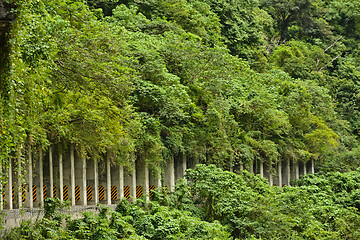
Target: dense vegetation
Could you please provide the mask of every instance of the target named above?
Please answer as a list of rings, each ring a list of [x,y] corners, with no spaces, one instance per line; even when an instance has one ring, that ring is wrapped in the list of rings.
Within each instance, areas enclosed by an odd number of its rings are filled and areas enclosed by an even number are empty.
[[[158,170],[166,159],[186,157],[197,163],[213,163],[226,169],[243,164],[248,167],[253,161],[262,161],[271,164],[282,160],[303,161],[316,160],[318,168],[344,171],[357,168],[360,151],[358,139],[359,123],[359,27],[359,5],[358,1],[294,0],[252,0],[248,1],[190,0],[119,1],[49,0],[15,0],[17,18],[9,35],[9,58],[3,66],[0,88],[0,158],[5,169],[9,158],[25,153],[27,147],[46,149],[50,144],[65,147],[71,142],[85,155],[110,152],[124,165],[143,158]]]
[[[89,213],[83,213],[83,219],[70,220],[69,216],[59,214],[55,208],[60,205],[59,200],[47,199],[45,205],[46,217],[35,222],[27,221],[7,234],[4,239],[116,239],[250,239],[360,239],[360,233],[360,175],[359,171],[344,173],[329,173],[313,175],[308,175],[293,184],[297,186],[283,188],[270,186],[267,181],[246,171],[237,174],[219,169],[214,166],[199,165],[194,169],[188,170],[186,176],[189,181],[180,181],[177,185],[175,191],[168,193],[163,190],[156,192],[153,201],[146,203],[142,200],[130,203],[126,200],[122,200],[113,211],[103,207],[99,214]],[[62,219],[67,219],[65,229]]]
[[[122,165],[129,166],[137,159],[146,160],[152,168],[161,169],[167,159],[185,157],[196,163],[213,164],[226,170],[243,164],[248,170],[254,161],[266,162],[270,166],[282,160],[290,160],[294,162],[315,160],[317,169],[345,172],[359,168],[360,84],[360,1],[341,0],[109,0],[5,0],[16,4],[16,21],[12,24],[7,43],[0,48],[0,163],[4,173],[10,159],[19,156],[25,161],[26,150],[46,149],[51,145],[64,149],[72,142],[82,154],[103,156],[109,152]],[[9,239],[21,239],[22,233],[26,239],[59,238],[107,239],[126,237],[136,239],[189,239],[198,236],[213,239],[239,238],[284,239],[359,239],[359,172],[333,173],[306,176],[289,188],[270,187],[266,181],[245,171],[236,175],[211,166],[200,165],[186,174],[191,181],[180,183],[173,194],[158,193],[155,201],[147,205],[140,201],[134,204],[121,203],[115,211],[103,209],[100,215],[85,214],[82,220],[68,220],[66,229],[61,228],[61,215],[50,215],[34,224],[28,222],[11,233]]]

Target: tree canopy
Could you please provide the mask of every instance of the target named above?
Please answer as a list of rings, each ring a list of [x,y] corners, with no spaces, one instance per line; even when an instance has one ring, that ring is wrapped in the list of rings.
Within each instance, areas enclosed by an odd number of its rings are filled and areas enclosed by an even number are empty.
[[[8,57],[1,73],[0,134],[1,162],[6,163],[24,144],[46,149],[50,145],[66,145],[73,142],[85,155],[112,152],[123,165],[142,158],[157,168],[167,159],[184,155],[197,163],[212,163],[227,168],[241,164],[247,166],[256,160],[272,164],[284,159],[304,162],[315,158],[318,168],[343,170],[354,169],[358,166],[359,153],[358,136],[359,129],[358,92],[359,69],[358,62],[359,16],[355,2],[315,0],[282,1],[278,0],[243,1],[189,0],[173,1],[163,0],[145,1],[22,0],[15,1],[17,21],[12,24],[8,37]]]

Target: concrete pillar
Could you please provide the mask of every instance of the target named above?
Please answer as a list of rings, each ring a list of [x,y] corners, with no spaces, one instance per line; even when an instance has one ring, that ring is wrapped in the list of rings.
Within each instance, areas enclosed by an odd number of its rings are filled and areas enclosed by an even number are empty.
[[[270,186],[273,186],[273,177],[271,171],[269,174],[269,182]]]
[[[182,178],[185,178],[185,175],[187,167],[187,162],[186,155],[187,154],[183,153],[182,164],[182,168],[183,174]]]
[[[28,190],[29,194],[27,195],[29,196],[28,198],[29,208],[33,208],[33,193],[32,189],[33,183],[33,175],[32,156],[32,152],[31,145],[29,145],[28,150],[28,158],[29,162],[28,171],[28,185],[29,183]]]
[[[299,162],[297,162],[293,165],[295,165],[295,179],[299,179],[300,174],[299,173]]]
[[[290,164],[290,160],[287,160],[287,166],[286,164],[287,174],[287,185],[290,186],[291,172]]]
[[[21,157],[21,153],[22,145],[21,148],[18,149],[18,155],[17,153],[18,158],[17,164],[18,168],[17,171],[17,189],[18,205],[19,209],[22,208],[22,183],[21,178],[22,180]],[[0,195],[1,197],[1,193]]]
[[[95,152],[95,155],[93,159],[94,169],[94,200],[95,206],[98,202],[99,200],[98,185],[99,187],[98,172],[98,164],[97,155]]]
[[[146,201],[149,201],[149,192],[150,194],[149,189],[149,171],[148,164],[149,163],[145,162],[144,169],[144,192],[146,197]]]
[[[167,162],[165,169],[165,183],[168,187],[169,191],[174,191],[175,181],[175,176],[174,161],[174,157],[171,157]]]
[[[39,196],[40,206],[43,207],[44,205],[44,195],[43,188],[44,184],[43,177],[43,155],[42,148],[40,148],[39,153]]]
[[[155,187],[160,188],[162,187],[161,176],[161,170],[159,170],[157,174],[157,186]]]
[[[306,163],[305,161],[303,164],[303,174],[306,175],[307,174]]]
[[[314,159],[311,159],[311,173],[314,174],[315,173],[314,166]]]
[[[64,182],[63,165],[63,158],[62,151],[63,150],[59,149],[59,197],[60,201],[63,201],[63,188],[64,184],[63,180]]]
[[[135,201],[136,197],[136,183],[137,185],[136,180],[136,167],[134,163],[134,168],[131,174],[131,179],[130,194],[133,198]]]
[[[106,189],[107,197],[106,196],[107,205],[111,205],[111,170],[110,166],[111,168],[110,161],[110,155],[111,154],[107,153],[107,163],[106,161],[107,169],[107,179],[106,183],[107,185]]]
[[[49,146],[49,167],[50,187],[51,188],[47,191],[50,192],[50,197],[52,198],[54,197],[53,194],[54,179],[53,172],[53,159],[52,150],[52,146]]]
[[[120,199],[124,198],[124,171],[123,166],[119,166],[119,191],[118,189],[119,195],[119,199],[122,200]]]
[[[6,199],[8,203],[8,207],[10,210],[13,209],[12,192],[13,181],[12,174],[12,161],[10,158],[9,162],[8,173],[8,191],[7,195],[8,195]]]
[[[263,179],[264,175],[264,164],[261,160],[260,162],[260,175]]]
[[[250,166],[249,172],[253,174],[254,172],[254,163],[252,162]]]
[[[278,163],[278,184],[281,188],[282,184],[282,164],[280,160]]]
[[[142,186],[143,190],[143,197],[144,195],[147,202],[149,199],[149,172],[148,163],[143,159],[138,159],[136,162],[136,185],[138,186]]]
[[[242,164],[240,164],[240,170],[243,171],[244,169],[244,165]]]
[[[84,154],[82,157],[82,201],[84,206],[88,205],[87,204],[87,191],[86,186],[87,186],[86,182],[87,178],[85,177],[87,176],[86,173],[86,158]]]
[[[70,146],[70,156],[71,174],[70,173],[71,181],[71,206],[75,206],[76,202],[75,204],[75,168],[74,151],[74,147],[72,143]]]

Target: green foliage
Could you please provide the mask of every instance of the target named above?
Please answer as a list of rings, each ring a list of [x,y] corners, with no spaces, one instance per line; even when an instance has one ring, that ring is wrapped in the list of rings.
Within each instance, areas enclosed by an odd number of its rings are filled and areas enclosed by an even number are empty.
[[[359,17],[356,4],[343,1],[307,0],[217,1],[213,0],[141,1],[24,0],[16,3],[17,21],[12,24],[9,35],[7,61],[2,72],[0,112],[0,160],[5,172],[9,159],[25,152],[28,147],[46,150],[51,144],[63,147],[73,143],[83,156],[103,156],[107,153],[124,166],[129,166],[137,159],[145,160],[154,170],[160,170],[169,158],[179,159],[184,157],[195,163],[215,164],[226,169],[243,165],[248,168],[255,160],[270,164],[289,159],[304,162],[314,159],[318,169],[349,170],[358,167],[359,97],[358,37]]]
[[[6,47],[1,49],[0,90],[0,162],[3,172],[7,171],[9,159],[19,157],[24,161],[25,146],[44,150],[51,145],[65,146],[72,142],[81,154],[102,156],[108,152],[123,166],[130,166],[135,159],[145,160],[155,170],[160,171],[166,160],[187,158],[190,162],[212,164],[226,169],[243,165],[248,168],[255,160],[271,164],[286,160],[305,162],[316,159],[316,169],[327,171],[334,170],[344,171],[356,169],[360,164],[360,146],[358,140],[360,122],[359,105],[359,36],[360,18],[358,1],[298,0],[224,1],[206,0],[144,0],[128,1],[106,0],[23,0],[15,2],[16,21],[10,27]],[[346,174],[335,173],[306,177],[297,183],[298,187],[280,189],[269,187],[265,181],[246,172],[236,175],[211,166],[201,165],[187,173],[189,182],[181,182],[174,193],[156,192],[154,203],[120,204],[116,212],[103,209],[100,215],[85,213],[83,219],[68,221],[68,229],[60,229],[59,223],[63,216],[57,215],[55,209],[60,204],[55,200],[48,200],[46,218],[36,223],[24,222],[22,229],[13,230],[9,239],[41,239],[56,236],[60,238],[105,239],[123,238],[142,239],[155,239],[228,238],[221,224],[225,225],[234,237],[244,238],[313,239],[359,239],[359,194],[357,172]]]
[[[33,223],[29,221],[23,222],[19,228],[15,228],[11,232],[7,233],[4,239],[47,239],[56,237],[58,239],[159,239],[230,239],[229,234],[225,231],[225,227],[221,226],[218,222],[211,223],[203,221],[193,216],[190,212],[186,212],[162,206],[156,202],[152,202],[144,205],[145,202],[129,203],[124,198],[118,205],[115,212],[105,207],[101,207],[99,215],[89,212],[83,213],[83,218],[73,220],[67,219],[65,229],[60,226],[61,222],[54,220],[59,214],[58,209],[50,214],[46,217]],[[47,200],[47,208],[51,208],[57,199]]]
[[[59,204],[57,199],[47,199],[45,208],[48,209],[46,218],[40,219],[32,223],[28,221],[22,223],[21,227],[14,229],[6,234],[4,239],[45,239],[55,237],[62,239],[194,239],[344,239],[358,239],[360,235],[359,229],[360,225],[360,175],[359,170],[345,173],[319,173],[315,175],[307,175],[296,181],[292,181],[292,187],[284,187],[270,186],[267,181],[259,176],[243,171],[239,174],[222,170],[212,165],[198,165],[193,169],[187,170],[186,179],[178,182],[173,193],[163,189],[154,190],[155,197],[149,202],[139,199],[135,202],[129,202],[125,199],[121,199],[114,212],[106,207],[100,207],[99,213],[85,212],[82,218],[71,220],[66,217],[66,228],[61,227],[61,222],[55,218],[60,214],[53,208]]]
[[[249,239],[253,236],[263,239],[272,239],[276,238],[285,239],[357,239],[359,235],[358,227],[360,223],[359,211],[355,208],[358,202],[359,172],[343,173],[332,173],[320,175],[308,175],[294,184],[297,187],[286,187],[282,188],[272,187],[264,180],[245,171],[238,175],[233,173],[224,171],[214,166],[197,165],[195,169],[188,170],[186,176],[190,192],[188,196],[194,204],[205,210],[204,220],[209,221],[217,220],[228,228],[234,237]]]
[[[153,2],[141,1],[82,1],[52,0],[48,1],[23,1],[18,3],[18,20],[12,28],[10,45],[9,66],[1,108],[1,158],[5,162],[20,149],[21,144],[45,149],[50,145],[66,145],[72,142],[82,154],[101,156],[108,151],[120,162],[128,166],[137,158],[145,160],[155,169],[161,168],[166,159],[185,157],[195,162],[212,163],[225,168],[241,164],[250,165],[256,160],[271,163],[290,158],[305,162],[312,158],[328,166],[337,158],[347,159],[358,152],[351,150],[357,146],[355,137],[349,145],[346,136],[357,133],[358,117],[356,104],[358,71],[355,54],[340,60],[336,57],[348,47],[347,42],[333,33],[315,39],[297,38],[280,45],[269,38],[279,27],[275,12],[280,11],[291,19],[286,29],[305,29],[306,18],[316,22],[321,19],[329,19],[328,24],[339,24],[330,4],[311,1],[247,1],[157,1]],[[113,10],[104,17],[94,8],[100,8]],[[351,130],[347,126],[343,119],[350,121]]]
[[[69,206],[70,202],[60,202],[60,200],[56,198],[47,198],[44,203],[44,208],[45,214],[43,218],[37,218],[35,221],[31,220],[22,221],[19,227],[13,229],[6,232],[2,239],[16,240],[25,239],[33,240],[42,239],[59,239],[63,240],[68,239],[76,239],[71,237],[63,227],[63,221],[70,219],[70,215],[63,214],[59,211]]]
[[[61,221],[67,217],[67,215],[61,214],[60,211],[66,208],[69,208],[70,205],[70,201],[67,201],[61,202],[60,199],[56,198],[46,198],[44,201],[44,212],[45,210],[44,218],[48,218],[48,219],[56,221],[60,224],[61,224]]]

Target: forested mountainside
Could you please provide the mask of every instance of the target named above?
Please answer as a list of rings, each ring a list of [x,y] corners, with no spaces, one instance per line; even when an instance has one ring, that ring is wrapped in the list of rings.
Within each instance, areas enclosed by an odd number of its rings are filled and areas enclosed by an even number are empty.
[[[78,0],[5,0],[15,5],[16,18],[8,35],[8,44],[0,47],[2,52],[9,52],[8,58],[1,61],[0,144],[0,158],[3,164],[27,146],[46,149],[50,144],[67,146],[71,142],[84,154],[112,152],[123,165],[129,164],[136,159],[144,159],[155,168],[161,167],[165,159],[172,157],[179,158],[184,155],[198,163],[214,164],[225,169],[243,164],[247,167],[254,161],[262,161],[270,164],[287,159],[304,162],[314,159],[319,170],[351,170],[359,166],[360,152],[359,144],[360,58],[360,1],[328,0],[121,0],[86,1]]]

